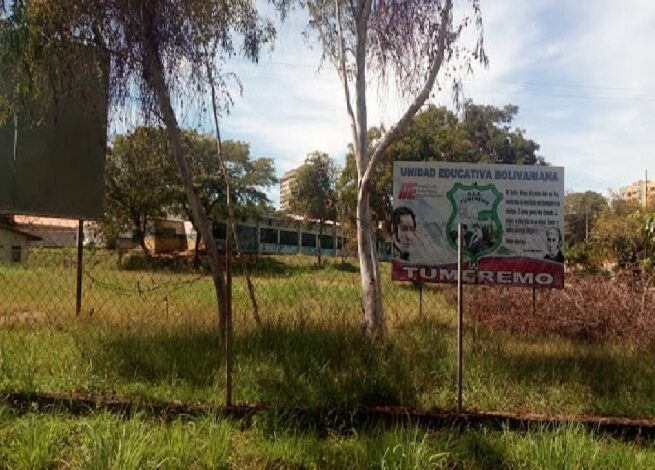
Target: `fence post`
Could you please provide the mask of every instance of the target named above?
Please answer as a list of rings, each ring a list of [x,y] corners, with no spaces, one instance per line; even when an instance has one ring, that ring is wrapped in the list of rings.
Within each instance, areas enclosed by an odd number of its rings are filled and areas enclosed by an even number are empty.
[[[84,234],[83,229],[84,221],[79,219],[78,223],[77,246],[77,269],[76,276],[77,274],[76,283],[76,316],[80,316],[79,315],[81,311],[82,301],[82,286],[83,264],[83,244]]]
[[[536,316],[536,288],[537,287],[533,286],[532,291],[532,312],[533,316]]]
[[[302,254],[302,229],[300,226],[298,229],[298,243],[297,252],[298,254]]]
[[[261,223],[259,219],[257,219],[256,222],[256,238],[257,248],[256,252],[258,257],[262,255],[261,236]]]
[[[463,342],[462,338],[463,334],[463,250],[462,241],[463,235],[461,221],[458,225],[458,259],[457,263],[458,267],[457,286],[457,308],[458,312],[457,331],[457,376],[456,380],[457,384],[457,409],[458,413],[462,413],[462,382],[463,378],[462,369]]]
[[[422,317],[423,315],[423,283],[421,280],[419,283],[419,317]]]
[[[226,238],[225,243],[226,285],[225,306],[226,316],[225,348],[226,356],[226,406],[229,407],[232,405],[232,339],[232,251],[232,238],[231,223],[226,223]],[[228,195],[229,198],[229,190]]]

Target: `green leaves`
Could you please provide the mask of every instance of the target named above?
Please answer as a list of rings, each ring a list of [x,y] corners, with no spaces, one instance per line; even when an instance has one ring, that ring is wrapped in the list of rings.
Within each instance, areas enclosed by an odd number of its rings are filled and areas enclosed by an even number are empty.
[[[594,224],[591,234],[594,244],[601,250],[605,261],[615,261],[619,268],[636,268],[640,265],[646,267],[652,267],[655,263],[655,213],[645,211],[637,202],[617,198],[611,202],[610,206],[601,213]]]
[[[303,165],[299,167],[292,187],[290,205],[290,211],[297,215],[316,220],[322,223],[327,220],[336,218],[337,193],[335,188],[336,184],[336,167],[334,162],[327,154],[316,151],[308,155]]]
[[[655,243],[655,213],[650,213],[646,218],[644,226],[644,233],[646,237],[650,243]]]
[[[570,193],[565,195],[565,231],[567,247],[571,247],[581,243],[588,239],[600,214],[608,208],[608,201],[602,194],[592,191]]]
[[[131,133],[117,136],[107,164],[106,216],[102,223],[103,234],[111,240],[116,238],[122,231],[140,228],[143,233],[150,228],[148,224],[156,218],[174,215],[193,220],[182,182],[174,162],[166,130],[158,127],[140,127]],[[251,159],[249,144],[239,141],[223,141],[223,150],[234,188],[234,198],[238,215],[250,215],[254,213],[272,211],[271,204],[264,190],[276,183],[274,163],[270,158]],[[215,140],[192,131],[182,131],[182,138],[184,150],[191,170],[194,188],[204,208],[211,217],[224,219],[226,215],[226,197],[225,184],[219,165]]]
[[[415,116],[402,137],[387,150],[371,181],[371,209],[375,220],[391,225],[393,170],[393,161],[437,161],[514,163],[533,164],[543,162],[543,157],[538,155],[539,145],[534,141],[525,137],[523,130],[511,126],[518,112],[518,106],[508,105],[502,108],[475,104],[467,101],[464,113],[461,117],[444,107],[429,106]],[[352,150],[346,157],[346,165],[339,179],[340,193],[351,223],[354,224],[356,198],[357,194],[357,170]],[[369,128],[370,155],[377,139],[379,139],[385,129]]]

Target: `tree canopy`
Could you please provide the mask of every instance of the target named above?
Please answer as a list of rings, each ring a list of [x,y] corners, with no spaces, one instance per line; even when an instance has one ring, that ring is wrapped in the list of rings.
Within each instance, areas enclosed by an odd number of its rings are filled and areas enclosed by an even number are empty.
[[[129,134],[117,135],[108,156],[106,166],[105,215],[100,224],[101,231],[108,245],[112,246],[123,231],[130,230],[146,254],[150,254],[145,242],[146,231],[151,228],[155,219],[165,217],[166,211],[178,199],[174,188],[175,178],[171,168],[167,141],[162,139],[161,130],[154,128],[140,128]]]
[[[106,216],[101,225],[105,236],[110,240],[126,229],[131,229],[144,249],[143,237],[154,219],[168,215],[179,215],[192,221],[196,227],[193,214],[188,204],[183,184],[177,171],[168,138],[165,129],[157,127],[141,127],[129,133],[117,136],[107,162]],[[245,142],[228,140],[223,143],[223,151],[233,184],[234,192],[233,196],[239,216],[248,216],[272,212],[271,202],[264,191],[276,183],[274,163],[270,158],[251,158],[249,145]],[[216,146],[213,139],[186,129],[182,133],[183,147],[188,159],[192,174],[193,187],[207,214],[214,220],[227,218],[225,182],[220,172]]]
[[[598,218],[608,207],[607,199],[599,193],[592,191],[568,193],[565,197],[565,230],[567,246],[573,246],[583,242],[587,241],[589,235],[592,231]]]
[[[69,73],[75,73],[79,44],[89,45],[106,56],[108,61],[109,99],[115,110],[124,108],[139,111],[145,122],[163,123],[168,133],[173,155],[195,220],[206,243],[217,300],[219,333],[222,342],[231,323],[231,309],[223,264],[219,262],[217,246],[212,237],[209,219],[194,189],[189,163],[184,153],[182,135],[174,105],[185,99],[202,103],[207,98],[208,90],[219,90],[219,100],[212,99],[212,108],[219,111],[232,103],[226,82],[231,75],[223,69],[224,59],[240,51],[245,58],[256,61],[262,46],[274,39],[275,32],[270,22],[262,20],[252,0],[214,1],[190,0],[21,0],[3,3],[3,30],[0,36],[0,49],[5,59],[0,62],[6,71],[27,78],[24,82],[32,91],[26,95],[50,88],[51,80],[30,80],[31,73],[51,57],[61,58]],[[16,94],[6,92],[0,103],[10,110]],[[227,387],[227,404],[231,402],[231,388]]]
[[[599,252],[599,258],[604,262],[615,262],[618,268],[629,268],[633,270],[638,270],[642,268],[652,269],[655,264],[655,240],[653,236],[655,224],[655,206],[644,207],[636,201],[614,197],[609,204],[597,217],[591,233],[591,240],[593,245]]]
[[[319,230],[319,241],[321,238],[325,222],[329,220],[335,220],[337,215],[337,201],[336,184],[337,170],[333,159],[328,154],[315,151],[309,155],[297,171],[291,187],[290,204],[289,211],[294,214],[303,216],[307,219],[318,222]],[[318,263],[321,264],[321,252],[319,243],[318,258]]]
[[[518,113],[518,106],[508,105],[502,108],[486,105],[479,105],[469,102],[465,103],[461,116],[446,108],[430,105],[414,117],[401,137],[385,151],[371,181],[370,205],[374,220],[384,224],[388,233],[391,227],[393,172],[393,161],[436,161],[520,164],[543,164],[545,160],[539,153],[539,144],[525,136],[525,131],[512,125]],[[346,164],[339,180],[339,188],[344,200],[345,212],[354,224],[357,187],[357,170],[352,147],[346,157]],[[372,147],[385,131],[381,127],[369,128],[369,155],[372,151]]]

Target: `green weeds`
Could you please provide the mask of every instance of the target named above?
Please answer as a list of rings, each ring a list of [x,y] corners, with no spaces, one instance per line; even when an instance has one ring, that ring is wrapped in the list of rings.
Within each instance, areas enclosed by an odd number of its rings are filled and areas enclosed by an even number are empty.
[[[225,384],[222,352],[218,347],[216,310],[212,282],[204,275],[165,271],[122,271],[113,254],[100,250],[88,254],[82,315],[74,316],[74,252],[33,251],[28,267],[0,267],[0,391],[91,392],[149,399],[178,400],[187,403],[222,404]],[[234,401],[265,404],[273,406],[347,407],[359,404],[454,408],[455,352],[455,313],[445,298],[449,288],[425,286],[420,310],[418,290],[410,285],[389,282],[389,267],[385,264],[385,307],[388,329],[385,339],[371,343],[362,336],[358,274],[351,264],[332,259],[319,267],[312,256],[262,257],[252,268],[263,327],[255,327],[244,281],[237,275],[234,288],[235,336]],[[652,349],[627,347],[606,342],[583,341],[556,336],[535,337],[488,330],[471,322],[466,325],[464,365],[464,406],[469,409],[655,417],[655,363]]]
[[[451,429],[429,432],[413,427],[378,427],[355,430],[328,431],[320,427],[302,426],[291,415],[259,417],[248,425],[238,421],[217,421],[209,417],[161,421],[140,415],[127,419],[103,413],[80,417],[54,413],[17,416],[0,407],[0,469],[36,469],[59,468],[82,469],[140,469],[279,468],[376,469],[479,468],[526,468],[530,469],[607,468],[649,469],[655,467],[655,447],[652,442],[629,443],[594,434],[578,426],[544,427],[523,433],[467,429]]]

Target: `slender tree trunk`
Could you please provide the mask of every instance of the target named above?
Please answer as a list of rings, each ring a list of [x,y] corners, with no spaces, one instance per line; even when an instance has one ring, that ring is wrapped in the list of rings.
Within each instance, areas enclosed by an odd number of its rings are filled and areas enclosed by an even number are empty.
[[[261,320],[256,299],[254,287],[241,247],[239,236],[236,224],[235,212],[232,197],[232,184],[228,169],[224,158],[222,142],[218,118],[218,110],[215,86],[213,78],[213,74],[209,63],[207,63],[207,71],[211,89],[212,107],[215,127],[215,131],[218,157],[226,186],[228,215],[228,224],[233,236],[243,273],[246,280],[249,296],[253,309],[253,317],[257,325],[261,326]],[[231,271],[227,274],[231,277]]]
[[[357,236],[362,292],[362,305],[364,313],[364,327],[368,338],[376,338],[384,335],[384,316],[381,283],[379,276],[379,263],[375,246],[375,230],[370,209],[369,194],[370,190],[369,183],[364,177],[369,168],[367,106],[366,101],[366,57],[368,20],[371,8],[371,1],[360,1],[361,13],[357,20],[357,40],[355,54],[356,67],[355,86],[356,151],[355,152],[358,171],[357,226]]]
[[[196,269],[199,267],[199,248],[200,244],[202,241],[202,234],[195,225],[196,224],[193,224],[196,231],[196,238],[194,250],[193,268]]]
[[[164,67],[160,57],[154,33],[148,25],[144,25],[143,36],[143,50],[145,79],[155,93],[160,111],[171,141],[173,154],[179,170],[192,211],[199,227],[199,233],[205,241],[214,284],[218,307],[218,325],[220,342],[225,342],[227,307],[225,302],[226,298],[226,288],[223,267],[219,261],[217,247],[210,228],[208,217],[194,189],[188,163],[184,155],[180,129],[171,103],[169,91],[165,82]]]
[[[349,76],[345,62],[345,51],[340,14],[339,1],[335,0],[335,8],[338,38],[338,56],[333,58],[340,75],[344,88],[348,114],[351,119],[358,175],[357,212],[357,238],[359,255],[365,330],[369,337],[378,337],[384,333],[384,317],[381,281],[379,271],[379,263],[375,243],[375,228],[371,215],[369,198],[372,173],[379,164],[385,150],[394,142],[399,139],[403,131],[428,98],[444,59],[449,29],[452,23],[452,0],[446,0],[442,12],[439,29],[437,50],[424,85],[404,114],[392,128],[377,143],[371,156],[368,152],[368,133],[366,94],[366,52],[368,45],[368,26],[373,0],[358,0],[350,5],[356,10],[354,15],[356,23],[354,56],[355,64],[355,110],[350,103]],[[322,40],[326,43],[326,36],[322,35]]]
[[[145,255],[149,258],[151,257],[151,253],[145,242],[145,228],[146,224],[144,221],[143,227],[140,220],[138,216],[134,216],[132,220],[135,234],[138,243]]]
[[[319,224],[319,233],[317,246],[318,250],[318,265],[320,266],[322,261],[321,252],[321,243],[323,232],[323,224],[322,220]]]
[[[375,247],[374,228],[370,210],[368,192],[357,200],[357,215],[358,219],[357,230],[358,253],[359,257],[362,292],[362,305],[364,313],[364,328],[368,337],[373,338],[382,336],[384,332],[384,314],[382,302],[382,292],[379,271],[379,264]]]

